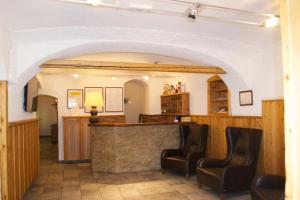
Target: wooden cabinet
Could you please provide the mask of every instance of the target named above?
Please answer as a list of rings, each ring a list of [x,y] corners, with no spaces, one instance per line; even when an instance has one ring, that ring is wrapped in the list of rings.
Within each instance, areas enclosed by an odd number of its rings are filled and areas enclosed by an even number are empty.
[[[89,116],[69,116],[63,117],[64,127],[64,161],[82,161],[91,159],[90,140],[90,129],[88,125],[89,123]],[[111,115],[109,116],[100,116],[100,122],[122,123],[125,122],[125,115]]]
[[[224,82],[220,77],[216,75],[208,79],[208,110],[209,114],[220,114],[227,115],[230,111],[230,103],[229,101],[230,97],[228,88]]]
[[[161,98],[161,113],[164,115],[189,115],[189,93],[179,93],[175,94],[167,95],[162,95]]]

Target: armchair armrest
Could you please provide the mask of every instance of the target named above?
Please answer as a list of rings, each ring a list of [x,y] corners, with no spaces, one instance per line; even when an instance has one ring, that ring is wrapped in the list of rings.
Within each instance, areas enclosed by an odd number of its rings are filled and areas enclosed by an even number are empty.
[[[226,160],[222,160],[207,158],[203,158],[199,160],[197,166],[201,168],[215,168],[224,167],[229,164],[228,163]]]
[[[273,189],[280,189],[284,190],[285,186],[285,178],[282,176],[277,175],[265,174],[266,175],[261,175],[255,178],[253,182],[253,185],[257,187]]]
[[[182,155],[183,151],[180,149],[167,149],[163,150],[161,154],[161,158],[164,158],[169,156],[173,156]]]

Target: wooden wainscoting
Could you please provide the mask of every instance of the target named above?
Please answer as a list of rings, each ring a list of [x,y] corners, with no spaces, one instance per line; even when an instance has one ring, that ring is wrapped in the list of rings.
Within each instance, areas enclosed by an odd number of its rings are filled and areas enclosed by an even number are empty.
[[[226,127],[231,126],[239,127],[254,128],[262,129],[262,118],[258,116],[253,116],[255,117],[250,116],[246,117],[247,116],[230,116],[208,115],[193,115],[192,117],[192,121],[197,123],[204,124],[208,124],[210,128],[210,133],[208,138],[207,151],[207,156],[210,157],[214,158],[221,159],[225,158],[227,151],[227,147],[225,133]]]
[[[83,161],[91,159],[90,142],[90,129],[88,125],[89,123],[89,116],[63,116],[64,126],[64,161]],[[110,115],[108,116],[99,116],[100,122],[115,123],[121,123],[125,122],[125,115]]]
[[[262,102],[262,117],[258,116],[237,116],[195,115],[192,116],[192,121],[198,123],[210,125],[210,133],[208,138],[207,155],[209,157],[221,159],[226,156],[227,147],[225,135],[225,131],[226,127],[231,126],[250,128],[257,128],[263,130],[263,140],[261,146],[260,156],[258,164],[258,173],[270,173],[284,175],[285,170],[284,149],[284,121],[283,100],[267,100]]]
[[[33,180],[38,173],[40,156],[39,151],[39,127],[37,118],[31,120],[27,120],[9,123],[7,137],[7,145],[8,149],[7,153],[8,175],[8,200],[14,200],[21,199],[24,195],[30,186]]]

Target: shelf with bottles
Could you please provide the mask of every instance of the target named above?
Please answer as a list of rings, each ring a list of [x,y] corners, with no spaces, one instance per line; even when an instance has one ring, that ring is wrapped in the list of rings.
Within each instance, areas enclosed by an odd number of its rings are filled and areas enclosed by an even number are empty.
[[[185,93],[177,93],[173,94],[161,95],[161,113],[165,115],[167,114],[178,115],[189,115],[189,93],[183,92]]]

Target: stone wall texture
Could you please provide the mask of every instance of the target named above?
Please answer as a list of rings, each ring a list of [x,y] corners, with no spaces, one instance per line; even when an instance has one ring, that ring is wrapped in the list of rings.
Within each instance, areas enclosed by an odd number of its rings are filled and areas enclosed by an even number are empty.
[[[175,125],[155,125],[133,126],[99,126],[91,127],[91,139],[92,167],[95,172],[110,172],[114,173],[139,171],[160,169],[160,156],[163,149],[174,148],[178,148],[180,142],[178,125],[174,124]]]

